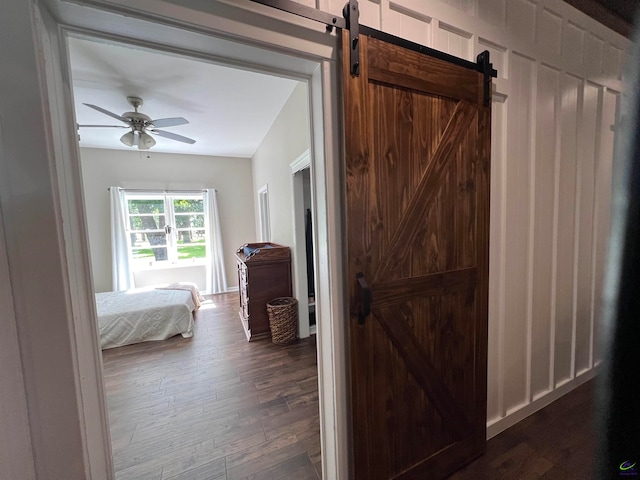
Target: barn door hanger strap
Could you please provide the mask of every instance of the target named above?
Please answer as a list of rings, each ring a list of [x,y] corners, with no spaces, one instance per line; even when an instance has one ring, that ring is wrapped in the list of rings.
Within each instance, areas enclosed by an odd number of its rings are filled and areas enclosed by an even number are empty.
[[[484,106],[488,106],[491,101],[492,77],[497,76],[497,72],[493,68],[493,66],[490,62],[490,52],[486,50],[477,56],[477,60],[478,70],[483,73],[483,86]]]
[[[346,21],[350,33],[349,37],[350,47],[350,71],[352,75],[358,76],[359,74],[360,61],[359,56],[359,9],[358,0],[351,0],[343,7],[343,15]]]

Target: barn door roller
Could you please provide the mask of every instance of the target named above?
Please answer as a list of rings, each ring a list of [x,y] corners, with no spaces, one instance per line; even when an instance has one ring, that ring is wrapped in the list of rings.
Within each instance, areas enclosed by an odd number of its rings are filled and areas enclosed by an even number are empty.
[[[329,33],[335,28],[349,29],[350,49],[350,57],[351,74],[357,76],[360,70],[359,53],[360,42],[358,37],[362,34],[375,38],[461,66],[480,72],[484,75],[484,104],[488,105],[491,98],[491,77],[497,77],[497,72],[491,64],[489,51],[485,51],[479,54],[475,63],[389,34],[359,24],[359,7],[358,0],[349,0],[343,10],[344,19],[320,10],[297,3],[291,0],[252,0],[253,2],[268,6],[309,19],[325,24]]]
[[[359,76],[359,9],[358,0],[351,0],[343,7],[343,15],[346,21],[350,33],[349,37],[350,43],[350,55],[351,75]]]

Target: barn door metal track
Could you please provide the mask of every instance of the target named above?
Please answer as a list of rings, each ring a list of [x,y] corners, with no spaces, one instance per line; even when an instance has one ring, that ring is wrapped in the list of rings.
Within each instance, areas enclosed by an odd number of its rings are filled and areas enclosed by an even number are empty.
[[[352,75],[359,75],[359,35],[363,34],[414,51],[483,73],[484,77],[484,97],[485,105],[489,104],[491,97],[491,77],[497,77],[497,73],[490,61],[490,53],[486,50],[478,55],[476,63],[410,41],[366,26],[359,24],[359,9],[358,0],[349,0],[343,10],[342,18],[314,8],[303,5],[290,0],[250,0],[256,3],[268,6],[299,16],[325,24],[328,32],[332,31],[334,27],[349,30],[350,34],[350,43],[351,57],[350,62]]]

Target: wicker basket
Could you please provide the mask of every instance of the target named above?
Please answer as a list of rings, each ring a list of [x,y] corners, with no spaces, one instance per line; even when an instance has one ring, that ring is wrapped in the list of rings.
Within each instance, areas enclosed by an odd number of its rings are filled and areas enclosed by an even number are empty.
[[[267,302],[267,309],[273,344],[285,345],[296,340],[298,311],[297,306],[297,299],[290,297],[280,297]]]

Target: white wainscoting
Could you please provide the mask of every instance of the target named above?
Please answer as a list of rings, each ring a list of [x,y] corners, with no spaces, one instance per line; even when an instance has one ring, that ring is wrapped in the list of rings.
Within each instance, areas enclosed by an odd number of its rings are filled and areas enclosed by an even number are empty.
[[[598,363],[597,341],[599,304],[609,219],[613,138],[627,40],[559,0],[361,0],[361,23],[471,60],[482,50],[489,50],[499,77],[493,83],[490,298],[488,377],[488,434],[489,438],[596,375],[593,367]],[[317,8],[339,14],[344,0],[317,0]]]

